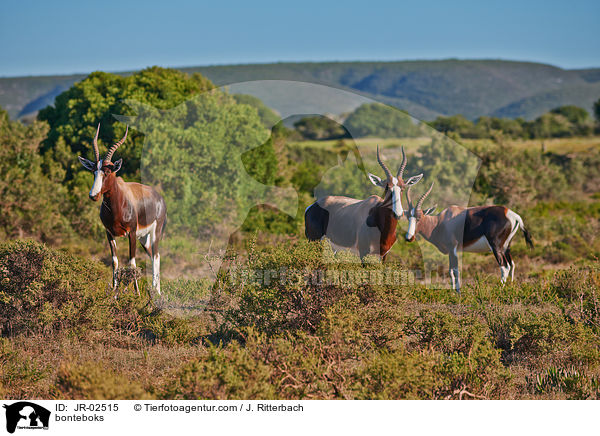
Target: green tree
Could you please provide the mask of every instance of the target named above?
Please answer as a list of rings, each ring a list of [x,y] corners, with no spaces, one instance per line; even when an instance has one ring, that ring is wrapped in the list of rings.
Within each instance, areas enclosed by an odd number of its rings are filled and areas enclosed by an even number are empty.
[[[0,109],[0,215],[0,238],[32,237],[45,241],[53,241],[60,240],[68,230],[62,208],[66,197],[66,190],[61,184],[52,179],[61,172],[46,173],[42,168],[43,160],[39,153],[40,145],[48,130],[47,123],[39,122],[26,126],[17,121],[11,121],[6,111]]]
[[[553,109],[550,113],[564,116],[571,124],[572,135],[583,135],[583,136],[591,134],[593,130],[593,123],[588,113],[585,109],[572,105],[566,105],[568,106],[563,106]]]
[[[453,115],[455,116],[445,117],[441,116],[429,123],[430,126],[442,133],[447,134],[451,132],[454,132],[458,134],[462,137],[473,137],[474,126],[473,122],[469,120],[462,115]]]
[[[482,116],[476,122],[474,128],[472,137],[481,138],[494,138],[497,134],[502,134],[512,138],[517,138],[525,136],[524,124],[525,122],[522,118],[515,119],[501,118]]]
[[[584,109],[573,105],[568,105],[556,108],[550,111],[550,113],[562,115],[570,122],[574,124],[583,124],[589,120],[589,116],[588,112]]]
[[[257,111],[260,118],[263,124],[266,128],[271,129],[281,120],[281,117],[270,108],[264,104],[261,100],[256,97],[251,95],[241,94],[232,94],[233,98],[240,104],[245,104],[254,107]]]
[[[349,134],[343,125],[325,116],[313,116],[309,117],[305,117],[294,123],[294,126],[304,139],[316,140],[339,139],[349,137]]]
[[[272,184],[277,170],[277,163],[272,144],[255,108],[244,104],[239,104],[228,94],[215,90],[192,97],[168,111],[161,111],[138,102],[127,101],[138,115],[130,121],[132,127],[143,133],[146,139],[141,160],[141,177],[143,183],[159,187],[165,198],[169,212],[169,226],[180,234],[193,237],[213,231],[219,226],[233,221],[254,204],[252,200],[264,184]]]
[[[550,112],[548,112],[539,117],[531,124],[530,128],[532,137],[537,138],[564,137],[573,136],[573,125],[564,115]]]
[[[226,214],[237,210],[252,193],[247,190],[256,186],[251,183],[241,183],[244,177],[254,177],[262,183],[272,183],[277,167],[272,144],[257,112],[256,105],[238,104],[232,96],[218,90],[200,74],[188,75],[175,70],[153,67],[126,77],[102,72],[93,73],[56,98],[55,106],[40,111],[39,118],[48,122],[50,129],[43,147],[47,167],[62,167],[63,179],[69,193],[66,209],[75,229],[82,234],[101,237],[102,228],[97,216],[98,205],[87,198],[92,176],[77,162],[77,155],[93,158],[92,141],[98,121],[102,123],[99,140],[101,155],[124,134],[125,123],[117,120],[113,115],[129,116],[129,135],[126,143],[118,150],[116,158],[123,158],[123,167],[119,174],[127,180],[136,179],[156,187],[164,194],[169,210],[169,227],[173,230],[189,229],[191,237],[226,219]]]
[[[50,128],[47,139],[43,143],[42,152],[53,155],[61,140],[70,151],[63,161],[59,162],[66,170],[65,177],[70,180],[81,168],[76,156],[94,157],[91,145],[98,122],[102,124],[98,143],[108,147],[124,135],[125,125],[116,120],[113,115],[134,115],[124,100],[129,99],[147,104],[159,109],[170,109],[193,96],[214,88],[211,82],[199,74],[188,75],[177,70],[152,67],[129,76],[123,76],[102,72],[94,72],[85,79],[76,83],[68,90],[56,97],[55,104],[40,111],[37,119],[48,122]],[[126,145],[119,150],[119,155],[125,159],[121,174],[130,178],[139,177],[140,155],[144,139],[137,131],[130,131]],[[106,148],[100,154],[106,153]]]
[[[363,137],[368,136],[386,138],[416,137],[422,134],[420,127],[406,112],[389,106],[377,103],[373,103],[361,105],[349,115],[344,124],[353,136],[358,137]]]

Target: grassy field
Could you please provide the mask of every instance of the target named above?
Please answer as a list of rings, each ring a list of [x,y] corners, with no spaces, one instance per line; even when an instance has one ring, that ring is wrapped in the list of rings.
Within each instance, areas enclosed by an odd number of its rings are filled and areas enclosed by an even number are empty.
[[[568,138],[559,138],[520,140],[506,139],[503,143],[507,146],[518,149],[533,149],[546,151],[561,154],[577,152],[583,152],[600,149],[600,137],[572,137]],[[374,151],[378,145],[383,148],[404,146],[407,153],[414,153],[421,145],[426,145],[431,143],[431,137],[407,138],[376,138],[366,137],[364,138],[356,138],[349,140],[344,140],[348,143],[354,143],[362,150]],[[290,146],[295,146],[309,148],[334,149],[340,140],[304,140],[302,141],[289,142]],[[495,143],[491,140],[471,139],[462,139],[458,141],[469,148],[480,145],[485,146],[491,146]]]
[[[324,264],[320,244],[297,241],[281,248],[250,249],[250,257],[235,266],[249,271],[286,270],[286,281],[240,280],[225,273],[213,289],[201,281],[164,281],[165,298],[157,300],[157,307],[147,305],[146,299],[127,293],[117,301],[106,294],[109,273],[104,266],[31,242],[15,242],[0,246],[0,272],[3,285],[0,304],[5,334],[0,341],[2,395],[6,398],[52,398],[107,399],[111,398],[304,399],[391,399],[414,398],[445,399],[519,399],[598,398],[600,394],[600,270],[595,262],[559,269],[546,276],[520,276],[517,282],[502,287],[495,277],[482,273],[470,279],[460,295],[446,289],[431,289],[408,282],[388,282],[386,272],[403,270],[401,264]],[[310,276],[311,271],[324,271],[321,280]],[[188,307],[188,313],[172,311],[176,307]]]
[[[419,146],[431,143],[431,138],[427,137],[417,138],[374,138],[367,137],[361,138],[346,139],[345,142],[350,143],[355,143],[360,149],[375,150],[378,144],[381,147],[397,147],[404,146],[407,152],[416,150]],[[334,149],[340,140],[305,140],[301,141],[290,141],[288,146],[292,147],[295,146],[303,148]]]

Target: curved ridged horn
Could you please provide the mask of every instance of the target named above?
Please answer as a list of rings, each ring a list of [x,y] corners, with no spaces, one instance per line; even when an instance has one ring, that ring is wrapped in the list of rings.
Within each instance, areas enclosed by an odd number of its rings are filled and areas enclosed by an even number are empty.
[[[430,193],[432,190],[434,183],[433,181],[430,187],[419,199],[416,206],[416,209],[421,209],[423,203],[425,199]]]
[[[410,190],[412,186],[413,185],[409,185],[405,190],[406,197],[409,210],[413,208],[412,201],[410,195]]]
[[[96,160],[97,163],[100,159],[99,151],[98,146],[98,142],[97,144],[99,133],[100,128],[100,124],[99,122],[95,136],[93,140],[93,144]]]
[[[403,176],[403,173],[405,169],[407,164],[407,160],[404,148],[402,145],[402,154],[403,158],[402,163],[399,169],[397,174],[397,178],[398,180],[402,180]]]
[[[104,160],[106,162],[111,162],[111,159],[115,151],[125,142],[128,132],[128,127],[127,125],[126,130],[124,137],[110,148]]]
[[[388,179],[392,179],[392,175],[390,171],[386,165],[383,162],[380,157],[379,147],[377,144],[377,158],[378,162],[383,169]]]

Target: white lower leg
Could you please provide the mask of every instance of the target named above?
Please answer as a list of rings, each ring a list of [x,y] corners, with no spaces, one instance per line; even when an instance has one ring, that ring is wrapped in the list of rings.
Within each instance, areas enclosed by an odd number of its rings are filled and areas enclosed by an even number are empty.
[[[117,285],[117,277],[116,273],[118,268],[118,260],[117,256],[113,256],[112,258],[113,266],[113,291],[116,289]]]
[[[506,280],[508,277],[510,270],[510,269],[511,268],[502,266],[500,267],[501,271],[501,283],[504,284],[505,284]]]
[[[515,265],[514,261],[511,261],[511,272],[510,270],[511,278],[511,282],[514,281],[514,277]]]
[[[158,253],[154,255],[152,262],[152,268],[153,282],[152,280],[153,287],[157,292],[160,296],[161,293],[160,288],[160,256]]]
[[[459,273],[458,268],[451,268],[449,271],[451,277],[452,285],[453,289],[457,291],[458,292],[460,292],[460,286]]]

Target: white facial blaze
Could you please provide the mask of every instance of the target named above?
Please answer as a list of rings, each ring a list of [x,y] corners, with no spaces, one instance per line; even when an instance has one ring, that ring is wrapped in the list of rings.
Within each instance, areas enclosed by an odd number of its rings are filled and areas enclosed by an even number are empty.
[[[406,239],[412,239],[415,235],[416,225],[417,221],[415,217],[413,216],[414,212],[414,208],[411,212],[411,216],[409,217],[408,228],[406,236]]]
[[[103,180],[103,173],[101,169],[102,165],[102,164],[101,160],[98,164],[97,169],[94,173],[94,181],[91,189],[89,194],[91,198],[96,196],[101,192]]]
[[[398,184],[398,179],[394,177],[392,180],[393,185],[392,188],[392,209],[395,215],[399,218],[403,215],[403,211],[401,201],[401,190]]]

